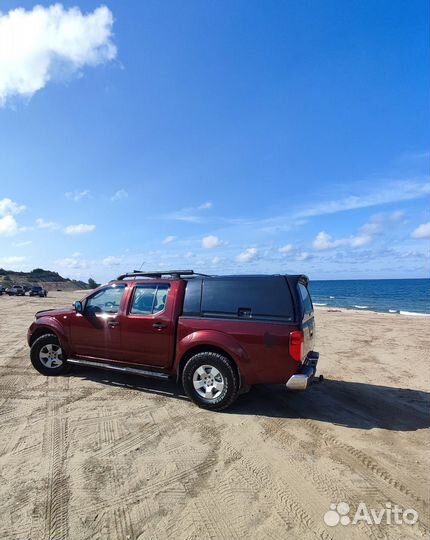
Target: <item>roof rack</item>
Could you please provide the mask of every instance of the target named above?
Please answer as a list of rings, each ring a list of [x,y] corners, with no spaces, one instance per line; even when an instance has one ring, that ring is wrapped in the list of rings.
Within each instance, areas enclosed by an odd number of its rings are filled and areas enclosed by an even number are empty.
[[[152,272],[144,271],[140,271],[134,270],[133,272],[125,273],[118,276],[116,280],[123,280],[129,278],[143,277],[160,279],[164,276],[168,276],[176,278],[180,278],[182,276],[200,276],[209,277],[208,275],[204,274],[197,273],[192,270],[178,270],[156,271],[150,271]]]

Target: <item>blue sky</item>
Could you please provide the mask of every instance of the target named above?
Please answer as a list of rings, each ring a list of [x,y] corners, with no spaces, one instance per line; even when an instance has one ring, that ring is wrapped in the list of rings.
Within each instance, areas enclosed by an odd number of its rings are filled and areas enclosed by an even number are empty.
[[[69,277],[108,279],[128,269],[189,268],[205,272],[305,272],[314,279],[428,277],[429,202],[429,7],[427,1],[207,1],[145,2],[108,1],[104,8],[92,1],[66,2],[55,12],[46,1],[35,15],[32,2],[2,1],[0,23],[0,266],[13,269],[49,268]]]

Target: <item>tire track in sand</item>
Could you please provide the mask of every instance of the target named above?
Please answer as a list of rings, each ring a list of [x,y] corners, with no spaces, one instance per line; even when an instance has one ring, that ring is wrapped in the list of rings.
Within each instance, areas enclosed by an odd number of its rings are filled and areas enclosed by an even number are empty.
[[[253,484],[258,486],[260,492],[265,492],[270,488],[270,503],[273,509],[283,522],[288,526],[292,524],[291,516],[294,516],[294,524],[304,532],[312,531],[313,538],[320,540],[332,540],[331,535],[319,526],[299,502],[300,499],[295,492],[293,486],[289,487],[281,483],[271,473],[268,468],[254,460],[243,455],[241,451],[235,448],[223,438],[216,436],[212,430],[201,424],[200,428],[206,440],[211,440],[222,449],[224,455],[227,455],[229,462],[233,463],[237,462],[240,466],[241,473],[251,485]]]
[[[65,470],[65,461],[67,449],[68,437],[68,422],[67,418],[62,418],[61,410],[55,401],[49,395],[48,400],[48,416],[45,430],[46,436],[45,446],[49,457],[47,487],[46,512],[44,540],[68,540],[68,525],[69,495],[68,479]],[[57,387],[58,383],[57,379],[49,379],[48,386],[52,386]]]

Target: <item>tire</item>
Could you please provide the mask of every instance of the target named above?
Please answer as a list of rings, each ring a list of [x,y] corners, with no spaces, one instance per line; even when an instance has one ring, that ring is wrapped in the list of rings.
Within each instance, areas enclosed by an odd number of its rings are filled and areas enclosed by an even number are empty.
[[[197,405],[202,408],[215,411],[220,411],[230,406],[236,399],[238,395],[238,376],[234,367],[229,359],[222,354],[208,351],[195,354],[187,362],[183,370],[182,377],[182,382],[184,390],[188,397]]]
[[[44,334],[35,340],[31,348],[30,356],[33,367],[39,372],[44,375],[53,376],[65,374],[69,371],[70,367],[67,363],[62,352],[60,344],[55,334]]]

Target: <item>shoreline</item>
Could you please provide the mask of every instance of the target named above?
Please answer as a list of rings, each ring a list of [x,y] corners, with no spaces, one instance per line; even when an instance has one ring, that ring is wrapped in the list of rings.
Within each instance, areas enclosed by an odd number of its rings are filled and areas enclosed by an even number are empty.
[[[365,308],[361,309],[344,307],[313,304],[316,311],[337,312],[368,313],[383,315],[401,317],[420,317],[425,318],[430,317],[430,313],[425,313],[402,311],[402,310],[394,312],[384,311],[378,311],[373,309]]]

